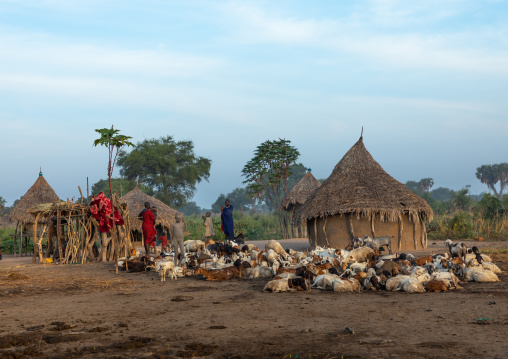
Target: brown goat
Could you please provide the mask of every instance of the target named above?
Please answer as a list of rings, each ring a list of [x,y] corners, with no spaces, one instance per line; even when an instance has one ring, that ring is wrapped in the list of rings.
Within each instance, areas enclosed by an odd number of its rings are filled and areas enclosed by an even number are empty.
[[[250,268],[252,266],[247,262],[242,262],[241,264],[235,263],[236,265],[216,270],[206,270],[200,267],[195,272],[195,274],[200,274],[204,276],[208,280],[213,281],[217,281],[228,280],[234,278],[241,278],[241,274],[242,270],[246,268]]]
[[[281,267],[280,266],[277,270],[276,274],[278,275],[284,273],[291,273],[295,274],[297,269],[298,268]]]
[[[430,281],[426,283],[426,288],[428,292],[443,292],[448,290],[448,289],[445,283],[441,281]]]
[[[259,264],[266,260],[265,254],[264,256],[265,251],[261,250],[257,255],[257,259],[256,260],[258,264]]]
[[[318,275],[327,274],[329,269],[333,267],[331,263],[328,262],[314,266],[314,272]]]
[[[422,257],[414,259],[415,264],[418,266],[422,266],[426,264],[426,263],[433,262],[433,258],[430,256],[424,256],[426,257]]]

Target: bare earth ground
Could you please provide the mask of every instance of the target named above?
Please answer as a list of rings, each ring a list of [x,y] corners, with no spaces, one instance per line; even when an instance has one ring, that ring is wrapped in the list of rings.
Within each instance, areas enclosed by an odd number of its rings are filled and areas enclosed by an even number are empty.
[[[161,358],[184,357],[231,358],[443,358],[453,357],[474,358],[508,358],[508,272],[504,272],[497,283],[461,283],[463,289],[451,292],[415,294],[383,292],[337,293],[320,291],[272,294],[261,293],[266,280],[236,280],[221,282],[208,282],[194,278],[182,278],[161,283],[154,272],[134,274],[124,273],[116,274],[113,265],[99,263],[83,265],[32,265],[29,258],[15,258],[5,255],[0,264],[0,357],[101,358]],[[507,248],[508,242],[474,242],[481,248]],[[493,256],[500,269],[508,271],[508,254]],[[442,241],[429,241],[429,249],[423,253],[443,251]],[[299,239],[281,243],[296,249],[305,247],[308,243]],[[354,328],[354,334],[345,334],[344,327]],[[264,242],[254,242],[261,247]]]

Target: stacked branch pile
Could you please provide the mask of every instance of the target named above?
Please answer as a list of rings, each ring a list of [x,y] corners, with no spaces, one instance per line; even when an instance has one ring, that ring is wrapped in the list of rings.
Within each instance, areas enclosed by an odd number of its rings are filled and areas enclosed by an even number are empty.
[[[38,234],[33,236],[34,246],[33,264],[39,257],[39,263],[47,263],[49,258],[62,264],[81,263],[97,260],[108,261],[129,254],[131,246],[129,223],[127,222],[122,226],[115,226],[108,236],[101,236],[97,220],[91,216],[90,207],[84,204],[60,201],[53,203],[42,204],[28,210],[33,217],[33,233]],[[118,206],[117,209],[124,218],[126,214],[126,206]],[[43,251],[43,240],[47,236],[46,251]],[[97,243],[102,243],[99,253]]]

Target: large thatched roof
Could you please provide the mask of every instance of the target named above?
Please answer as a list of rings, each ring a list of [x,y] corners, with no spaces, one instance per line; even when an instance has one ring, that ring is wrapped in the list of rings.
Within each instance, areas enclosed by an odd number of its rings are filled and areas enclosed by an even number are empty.
[[[151,206],[157,208],[157,214],[156,225],[160,224],[164,227],[170,227],[171,223],[175,222],[175,216],[178,211],[170,207],[159,200],[144,193],[137,187],[120,198],[120,203],[127,203],[127,210],[130,223],[131,229],[141,231],[142,221],[137,218],[138,214],[144,209],[144,203],[149,202]]]
[[[282,202],[282,208],[286,210],[290,209],[291,207],[304,204],[309,197],[321,184],[312,174],[309,170],[292,188]]]
[[[58,202],[60,199],[48,183],[40,173],[38,178],[36,181],[23,197],[18,201],[16,205],[12,210],[10,214],[10,222],[19,222],[23,224],[33,223],[34,217],[27,210],[40,204]]]
[[[432,210],[426,201],[413,193],[404,185],[387,174],[366,149],[363,143],[363,137],[360,137],[356,144],[350,149],[336,166],[331,174],[297,212],[297,219],[302,222],[306,220],[318,217],[324,217],[339,214],[353,213],[357,216],[364,216],[368,218],[374,214],[379,215],[383,221],[397,221],[402,214],[407,213],[412,221],[417,221],[421,218],[431,220],[433,216]]]

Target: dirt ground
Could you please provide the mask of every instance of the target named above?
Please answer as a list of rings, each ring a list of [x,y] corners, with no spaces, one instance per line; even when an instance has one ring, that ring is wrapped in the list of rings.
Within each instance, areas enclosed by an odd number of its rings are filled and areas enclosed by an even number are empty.
[[[383,292],[339,293],[319,291],[271,294],[261,293],[266,280],[239,279],[222,282],[208,282],[194,278],[182,278],[161,283],[154,272],[134,274],[124,273],[116,274],[113,265],[100,263],[81,265],[31,265],[29,257],[15,258],[5,255],[0,262],[0,357],[12,358],[33,357],[64,358],[172,358],[187,357],[234,358],[508,358],[508,272],[503,272],[498,283],[461,283],[462,289],[451,292],[414,294]],[[508,254],[492,255],[501,270],[508,271]],[[475,242],[481,248],[508,248],[508,242]],[[444,251],[442,241],[429,241],[429,248],[425,253]],[[296,249],[306,247],[306,241],[295,240],[282,243]],[[354,328],[354,334],[345,333],[345,327]]]

